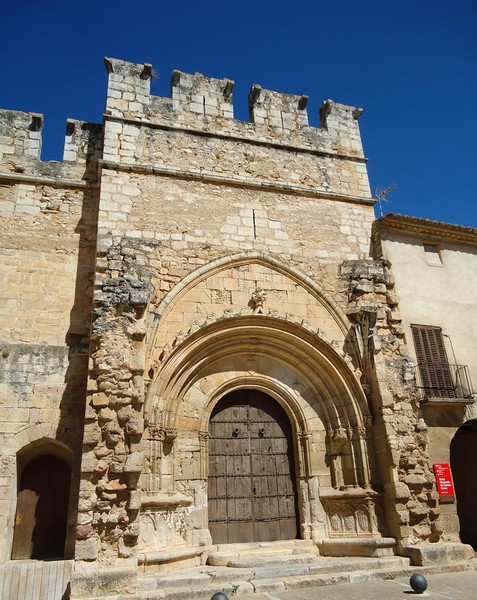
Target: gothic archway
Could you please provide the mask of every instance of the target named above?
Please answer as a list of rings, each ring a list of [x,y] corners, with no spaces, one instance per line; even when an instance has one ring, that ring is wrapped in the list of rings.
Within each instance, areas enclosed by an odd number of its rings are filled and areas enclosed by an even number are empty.
[[[217,320],[194,332],[178,343],[164,359],[150,387],[146,404],[147,428],[144,437],[147,461],[144,477],[144,500],[156,520],[165,520],[161,512],[166,503],[191,507],[187,514],[194,514],[195,537],[202,543],[209,543],[207,484],[208,480],[209,420],[216,404],[230,392],[243,389],[255,389],[267,394],[280,404],[293,427],[299,503],[299,520],[300,538],[325,539],[331,526],[329,518],[346,489],[356,490],[345,508],[356,516],[358,500],[369,496],[369,524],[374,510],[375,496],[371,490],[377,479],[377,471],[373,468],[372,421],[365,395],[344,357],[338,353],[333,345],[297,323],[261,314],[247,314]],[[369,527],[365,535],[376,535]],[[344,536],[348,531],[344,529],[337,534]]]
[[[271,396],[254,389],[241,389],[228,394],[219,401],[212,412],[209,425],[208,523],[213,543],[257,542],[296,538],[298,534],[298,507],[292,429],[285,411]]]
[[[371,409],[360,382],[360,373],[345,350],[350,323],[342,312],[320,287],[303,274],[270,257],[246,253],[218,259],[190,274],[171,290],[152,311],[149,327],[145,379],[147,390],[144,404],[146,465],[142,476],[144,517],[141,527],[145,547],[160,547],[161,539],[177,542],[185,537],[193,543],[210,544],[208,498],[209,460],[209,422],[215,408],[228,394],[242,390],[256,390],[269,396],[284,410],[292,429],[297,488],[300,538],[321,540],[330,535],[378,535],[372,527],[375,505],[381,502],[379,494],[372,489],[380,481],[374,458]],[[356,522],[364,500],[368,510],[367,527],[339,528],[329,520],[338,512],[349,523],[348,512]],[[296,526],[293,530],[287,537],[296,537]]]

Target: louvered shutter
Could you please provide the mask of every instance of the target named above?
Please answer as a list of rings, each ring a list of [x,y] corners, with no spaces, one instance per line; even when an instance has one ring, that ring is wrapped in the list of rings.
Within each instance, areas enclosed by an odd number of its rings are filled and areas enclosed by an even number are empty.
[[[411,325],[416,354],[423,387],[427,397],[454,397],[455,393],[452,381],[451,373],[445,349],[441,327],[422,325]]]

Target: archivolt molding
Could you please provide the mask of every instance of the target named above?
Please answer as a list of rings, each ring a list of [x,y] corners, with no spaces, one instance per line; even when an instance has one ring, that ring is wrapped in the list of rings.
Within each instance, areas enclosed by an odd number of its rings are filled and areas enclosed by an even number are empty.
[[[206,375],[219,374],[226,380],[226,367],[241,359],[258,359],[291,369],[307,384],[307,404],[320,406],[327,427],[345,427],[362,425],[370,413],[365,396],[359,383],[349,366],[349,356],[337,352],[339,345],[324,339],[318,331],[289,316],[254,314],[250,311],[237,314],[224,314],[219,318],[213,317],[205,320],[201,326],[191,327],[182,335],[177,336],[176,342],[161,358],[149,387],[146,399],[145,414],[148,421],[153,408],[163,415],[164,427],[174,429],[177,411],[186,394],[198,380]],[[244,373],[240,386],[247,387],[254,376],[252,372]],[[220,396],[218,389],[213,389],[203,403],[209,404],[211,398]],[[260,382],[266,382],[265,374],[259,374]],[[232,383],[232,387],[239,388],[239,383]],[[274,382],[276,393],[280,396],[277,386]]]
[[[305,319],[289,313],[281,314],[274,309],[270,309],[266,312],[257,313],[253,308],[245,307],[239,311],[226,310],[220,315],[214,314],[210,314],[189,325],[177,334],[172,341],[164,346],[152,364],[152,368],[156,370],[160,368],[161,363],[164,363],[174,350],[184,342],[191,336],[200,330],[216,323],[235,318],[258,314],[291,323],[317,336],[334,350],[346,364],[352,367],[352,357],[347,353],[340,350],[342,344],[337,340],[331,340],[327,339],[326,333],[320,329],[315,328]],[[359,380],[361,373],[359,370],[354,369],[355,376]]]

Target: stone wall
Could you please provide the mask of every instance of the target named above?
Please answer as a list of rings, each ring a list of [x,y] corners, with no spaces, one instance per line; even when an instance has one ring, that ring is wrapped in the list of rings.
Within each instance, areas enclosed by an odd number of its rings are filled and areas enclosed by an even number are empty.
[[[392,265],[392,271],[396,281],[395,289],[399,297],[399,311],[402,316],[402,332],[408,342],[409,356],[408,377],[412,383],[414,374],[418,375],[418,362],[411,332],[411,324],[429,325],[442,328],[445,349],[449,363],[465,366],[470,376],[470,383],[456,389],[455,397],[427,399],[420,406],[422,432],[427,431],[429,464],[442,463],[452,464],[450,448],[457,431],[465,423],[477,418],[477,408],[468,391],[474,391],[477,374],[476,322],[474,317],[473,300],[477,292],[477,281],[474,276],[477,258],[475,229],[396,215],[387,215],[375,222],[376,252],[385,257]],[[437,498],[438,504],[433,510],[442,510],[443,539],[450,541],[458,541],[460,528],[455,498]],[[424,243],[433,245],[438,251],[441,265],[430,265],[426,259]],[[418,393],[422,400],[423,389]],[[433,501],[437,497],[433,491]]]
[[[2,234],[0,254],[0,434],[2,462],[0,512],[0,526],[5,533],[0,549],[1,560],[10,559],[15,509],[19,458],[29,447],[37,452],[60,452],[73,469],[72,487],[75,491],[70,506],[66,555],[74,556],[75,522],[85,396],[98,206],[96,165],[101,143],[101,127],[76,121],[68,121],[65,145],[68,162],[46,164],[40,160],[42,115],[0,110],[0,219]]]
[[[161,173],[275,190],[290,190],[296,193],[321,194],[342,199],[351,198],[369,203],[370,195],[365,163],[357,121],[361,110],[328,101],[321,107],[321,129],[308,126],[304,97],[292,96],[253,87],[249,99],[251,124],[232,119],[232,90],[230,81],[206,78],[199,74],[192,76],[175,71],[172,78],[172,99],[149,96],[150,70],[144,66],[108,59],[107,65],[110,72],[106,110],[104,160],[122,164],[120,170]],[[220,106],[225,103],[228,110],[207,107]]]
[[[372,401],[376,420],[375,439],[377,456],[386,495],[386,514],[390,533],[397,538],[400,551],[406,553],[406,547],[425,542],[437,542],[441,537],[443,527],[434,478],[429,462],[428,447],[429,441],[427,429],[421,415],[409,353],[405,340],[395,287],[395,282],[390,263],[383,259],[363,261],[348,261],[341,266],[341,274],[348,282],[350,304],[347,313],[355,324],[354,331],[363,338],[360,363],[364,374],[363,382],[368,396]]]

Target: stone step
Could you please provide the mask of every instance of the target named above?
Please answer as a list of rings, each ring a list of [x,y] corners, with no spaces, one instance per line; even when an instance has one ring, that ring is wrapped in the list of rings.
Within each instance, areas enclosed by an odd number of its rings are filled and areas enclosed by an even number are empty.
[[[179,600],[187,598],[209,598],[217,591],[222,591],[229,595],[267,591],[312,585],[322,585],[345,581],[351,581],[353,577],[361,578],[370,573],[384,577],[386,573],[398,573],[409,568],[409,559],[396,557],[378,559],[372,558],[361,558],[331,559],[327,557],[312,557],[314,561],[272,566],[255,566],[251,568],[236,568],[206,566],[179,572],[173,572],[166,574],[144,575],[139,578],[139,592],[151,600],[162,598],[173,600]]]
[[[225,567],[209,567],[205,566],[183,571],[170,572],[166,574],[143,575],[138,577],[138,586],[140,591],[148,591],[158,589],[165,589],[179,587],[192,588],[196,589],[208,584],[226,583],[238,581],[247,581],[253,579],[255,573],[250,569],[232,569]]]
[[[284,553],[276,554],[268,554],[264,555],[244,556],[234,559],[228,560],[225,566],[232,568],[249,568],[251,569],[259,567],[276,567],[294,565],[303,565],[317,562],[317,556],[314,554],[306,553],[288,554]],[[213,565],[214,563],[209,560],[208,564]]]
[[[273,572],[264,568],[252,569],[232,569],[224,567],[201,567],[188,573],[171,573],[167,575],[142,577],[138,598],[150,600],[209,600],[215,592],[224,592],[229,598],[243,594],[261,593],[266,592],[270,593],[307,587],[318,587],[340,583],[392,578],[409,575],[417,571],[427,573],[450,569],[441,566],[433,568],[411,567],[408,560],[400,557],[385,558],[379,559],[341,559],[334,564],[330,561],[321,566],[328,571],[302,574],[294,572],[294,565]],[[453,570],[464,569],[468,566],[455,564]]]
[[[343,560],[324,557],[316,559],[310,563],[295,564],[287,565],[260,567],[253,569],[255,579],[273,578],[286,576],[317,575],[341,572],[350,572],[366,570],[374,570],[383,568],[390,569],[399,569],[409,565],[409,559],[402,557],[395,557],[383,559],[365,558],[351,558]]]
[[[236,543],[224,544],[220,544],[216,545],[216,552],[257,551],[261,551],[266,550],[279,552],[281,549],[290,550],[290,548],[316,548],[315,544],[312,540],[294,539],[289,540],[281,540],[261,542]]]
[[[218,545],[216,550],[208,554],[207,564],[215,566],[243,567],[247,567],[253,564],[260,564],[260,561],[267,560],[273,560],[273,557],[290,557],[296,555],[306,555],[310,557],[317,556],[318,552],[316,545],[312,541],[306,540],[290,540],[286,541],[255,543]]]

